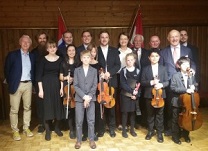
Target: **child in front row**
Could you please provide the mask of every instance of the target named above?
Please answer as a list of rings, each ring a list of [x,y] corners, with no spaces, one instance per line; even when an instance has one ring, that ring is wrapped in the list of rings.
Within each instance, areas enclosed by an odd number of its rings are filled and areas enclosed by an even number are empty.
[[[181,144],[180,137],[182,136],[183,138],[184,136],[185,142],[189,143],[191,141],[189,137],[189,131],[182,129],[182,132],[178,124],[179,114],[182,110],[182,101],[178,99],[181,94],[190,93],[194,93],[195,87],[196,82],[194,77],[192,74],[191,77],[188,73],[190,72],[187,69],[190,69],[190,59],[186,57],[181,57],[177,62],[177,63],[179,67],[180,71],[174,74],[171,80],[171,82],[170,87],[173,93],[172,104],[172,138],[173,142],[177,144]],[[190,81],[192,81],[192,83],[190,86]]]
[[[89,50],[85,50],[81,52],[80,57],[83,65],[75,69],[74,74],[74,83],[73,81],[75,91],[76,91],[75,99],[76,103],[75,113],[76,125],[77,141],[75,145],[75,149],[79,149],[81,147],[82,135],[82,130],[84,115],[86,109],[87,122],[88,124],[88,136],[90,143],[90,147],[95,150],[96,146],[96,145],[94,141],[94,133],[95,113],[95,103],[96,99],[97,81],[97,70],[94,68],[90,66],[91,55]]]
[[[126,129],[128,113],[130,116],[130,134],[134,137],[138,136],[137,135],[134,130],[135,122],[135,115],[136,107],[138,103],[138,90],[135,90],[136,84],[138,84],[140,70],[135,67],[135,63],[136,57],[134,53],[130,53],[126,55],[125,59],[126,63],[126,67],[122,68],[121,73],[120,71],[120,76],[121,94],[120,101],[121,106],[122,118],[122,135],[125,139],[126,138],[128,137]]]
[[[158,64],[160,57],[159,53],[157,49],[154,49],[150,51],[149,58],[151,65],[145,67],[142,71],[141,81],[141,85],[144,86],[144,97],[146,100],[147,118],[148,128],[148,132],[145,138],[146,140],[150,140],[155,133],[154,129],[154,125],[157,131],[157,140],[160,144],[164,141],[163,138],[162,133],[164,129],[163,118],[163,114],[164,106],[155,104],[155,105],[151,103],[152,99],[155,99],[155,103],[156,101],[156,94],[154,97],[152,92],[153,88],[156,91],[162,90],[160,101],[166,97],[165,89],[163,89],[169,85],[168,79],[168,75],[165,67],[161,65]]]

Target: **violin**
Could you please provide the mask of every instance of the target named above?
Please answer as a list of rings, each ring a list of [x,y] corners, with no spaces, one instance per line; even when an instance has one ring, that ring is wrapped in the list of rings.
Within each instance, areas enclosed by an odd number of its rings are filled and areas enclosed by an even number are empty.
[[[108,87],[108,93],[110,97],[110,99],[108,103],[107,103],[103,105],[107,108],[111,108],[115,106],[115,98],[113,97],[114,95],[114,91],[115,91],[113,87],[111,85],[110,79],[108,83],[109,84]]]
[[[200,103],[200,98],[198,93],[196,92],[190,93],[192,94],[187,93],[180,95],[179,100],[182,101],[183,106],[182,107],[182,112],[179,114],[179,118],[178,122],[180,127],[188,131],[193,131],[199,129],[202,125],[203,122],[202,117],[199,111],[198,107]],[[189,79],[189,84],[192,85],[194,84],[192,80],[192,76],[193,76],[191,72],[190,68],[187,68],[188,75]]]
[[[68,81],[68,83],[64,88],[64,98],[63,105],[67,107],[69,106],[71,108],[75,108],[75,100],[74,96],[75,94],[75,90],[73,86],[74,85],[71,85]],[[68,75],[70,76],[70,69]],[[68,108],[67,109],[68,111]]]
[[[164,106],[164,99],[162,97],[162,89],[157,89],[157,91],[154,87],[152,90],[152,93],[154,97],[151,102],[151,105],[155,108],[160,108]]]
[[[154,97],[152,98],[151,105],[155,108],[160,108],[164,106],[164,99],[162,97],[162,89],[157,89],[153,88],[152,91],[152,93]],[[157,75],[155,78],[158,79]]]
[[[104,83],[104,80],[101,76],[102,72],[103,74],[103,69],[101,68],[99,72],[100,73],[100,77],[99,81],[100,81],[98,84],[99,96],[98,94],[97,101],[101,104],[105,104],[109,103],[110,99],[110,97],[108,93],[108,85],[105,81]]]

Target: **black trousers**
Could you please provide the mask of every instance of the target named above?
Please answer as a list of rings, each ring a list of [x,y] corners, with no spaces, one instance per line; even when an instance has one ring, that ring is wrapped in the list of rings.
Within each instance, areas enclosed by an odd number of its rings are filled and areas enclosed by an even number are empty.
[[[151,104],[151,100],[153,99],[146,99],[147,116],[148,130],[149,131],[154,131],[154,125],[157,131],[157,133],[162,133],[164,130],[163,115],[163,113],[164,107],[158,108],[154,108]]]
[[[180,139],[181,136],[186,137],[189,135],[189,131],[185,130],[180,128],[178,123],[179,115],[180,111],[181,113],[181,108],[179,107],[173,107],[172,105],[172,137],[176,139]]]

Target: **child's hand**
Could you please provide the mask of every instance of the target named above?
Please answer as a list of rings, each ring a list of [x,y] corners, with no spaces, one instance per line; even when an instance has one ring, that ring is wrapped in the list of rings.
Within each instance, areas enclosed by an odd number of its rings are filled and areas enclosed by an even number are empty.
[[[90,101],[89,100],[85,100],[84,103],[84,108],[88,108],[89,106]]]
[[[190,88],[185,91],[190,94],[195,92],[194,91],[194,90]]]
[[[161,89],[163,86],[163,84],[161,83],[157,83],[154,87],[156,90]]]
[[[190,90],[191,88],[194,92],[195,89],[195,86],[194,85],[190,85]]]
[[[135,97],[138,93],[138,91],[136,90],[135,91],[134,89],[133,94]]]
[[[132,100],[136,100],[136,96],[132,95],[134,96],[131,96],[131,98]]]

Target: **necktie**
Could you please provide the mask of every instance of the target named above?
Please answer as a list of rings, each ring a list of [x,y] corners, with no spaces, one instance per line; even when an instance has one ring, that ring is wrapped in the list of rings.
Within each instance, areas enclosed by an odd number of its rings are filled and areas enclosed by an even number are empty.
[[[174,63],[176,64],[177,60],[178,60],[178,56],[176,47],[174,47],[173,56]]]

